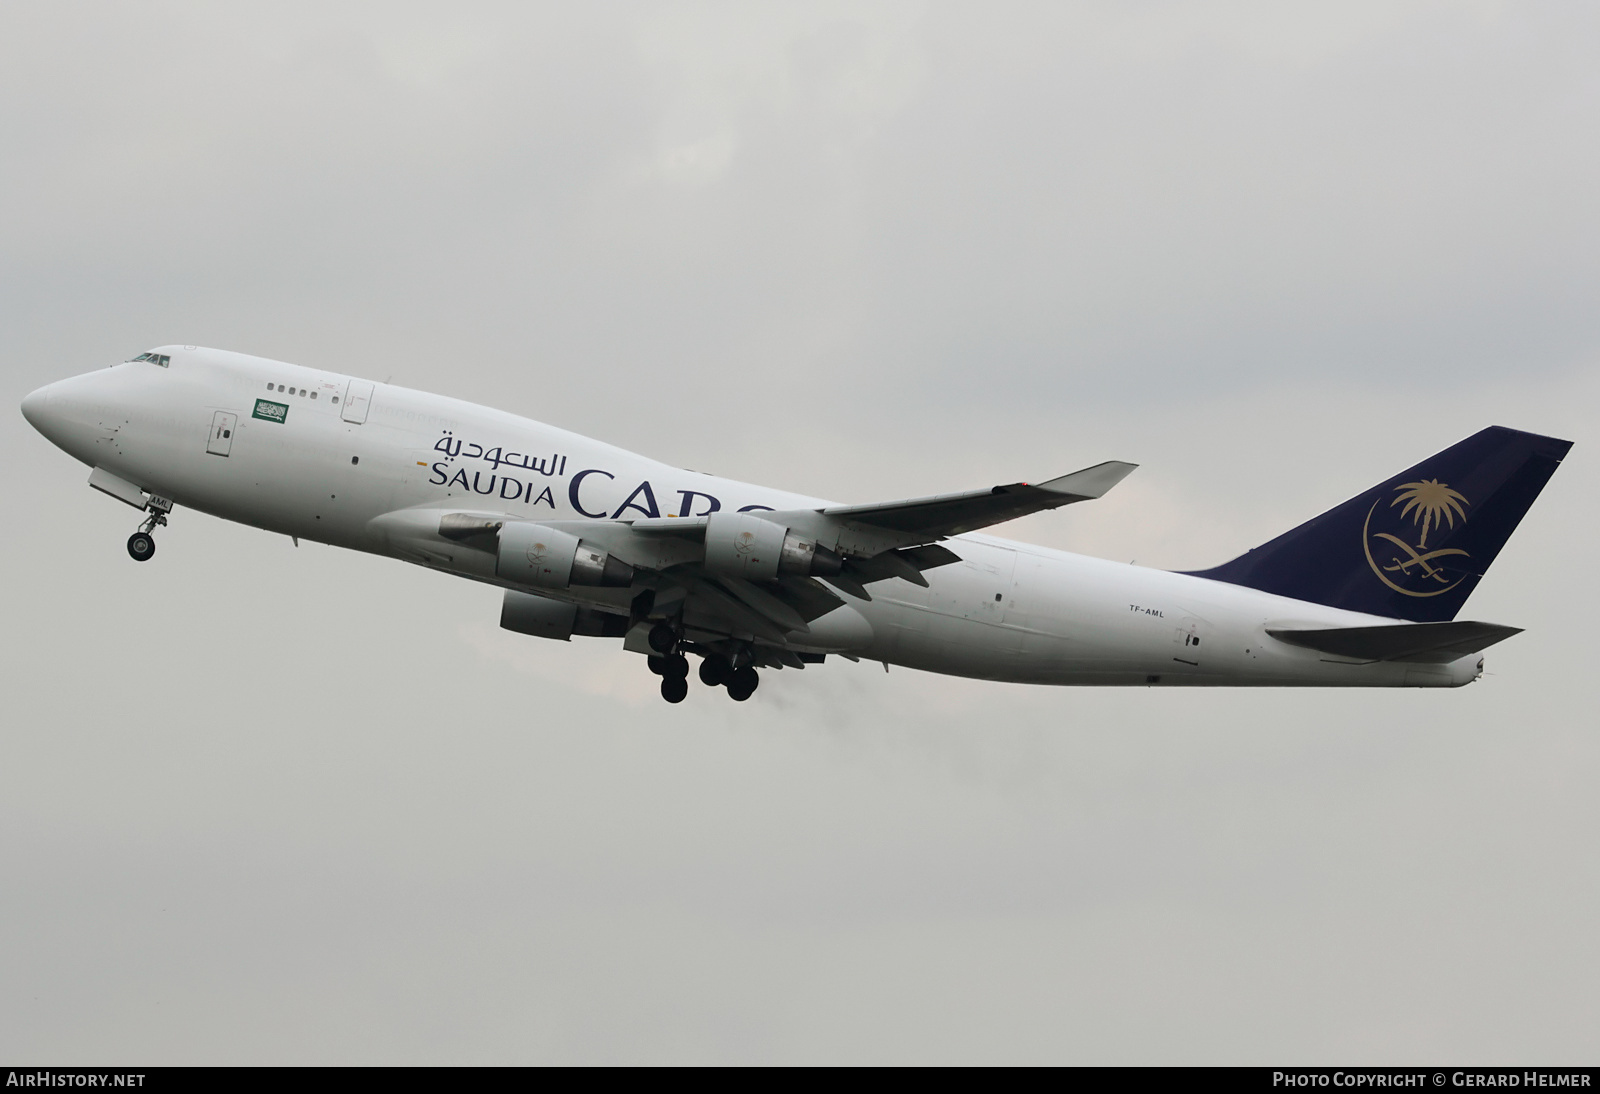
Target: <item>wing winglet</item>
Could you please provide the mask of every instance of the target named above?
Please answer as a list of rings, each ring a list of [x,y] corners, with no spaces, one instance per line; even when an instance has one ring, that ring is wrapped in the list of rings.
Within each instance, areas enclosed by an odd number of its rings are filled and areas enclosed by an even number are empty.
[[[1089,500],[1101,498],[1136,469],[1139,465],[1122,461],[1107,461],[1100,464],[1038,484],[1038,489]]]

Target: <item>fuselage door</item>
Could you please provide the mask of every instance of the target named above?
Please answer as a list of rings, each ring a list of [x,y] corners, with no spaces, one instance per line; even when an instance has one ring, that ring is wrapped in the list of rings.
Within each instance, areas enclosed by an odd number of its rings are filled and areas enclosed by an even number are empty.
[[[225,411],[215,411],[206,449],[208,453],[226,457],[230,455],[232,435],[237,425],[237,414]]]
[[[351,380],[345,395],[342,416],[345,422],[362,425],[366,420],[374,387],[372,382],[361,380]]]

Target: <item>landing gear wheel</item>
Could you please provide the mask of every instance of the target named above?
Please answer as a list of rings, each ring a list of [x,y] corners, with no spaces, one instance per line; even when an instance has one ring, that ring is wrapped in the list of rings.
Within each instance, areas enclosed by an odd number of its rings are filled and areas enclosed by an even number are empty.
[[[687,680],[682,677],[664,677],[659,688],[663,699],[669,703],[675,704],[683,701],[688,693],[688,687]]]
[[[127,542],[127,548],[130,555],[134,560],[141,562],[149,560],[155,552],[155,545],[152,533],[156,528],[167,525],[167,514],[172,510],[172,502],[151,494],[147,504],[150,511],[149,516]]]
[[[733,671],[726,684],[729,695],[734,701],[742,702],[750,698],[759,685],[759,675],[753,667],[747,665]]]
[[[673,679],[682,680],[687,678],[689,668],[687,658],[680,654],[668,656],[647,656],[647,665],[652,673],[669,680]]]
[[[670,653],[676,645],[678,637],[674,629],[667,623],[657,623],[648,633],[647,639],[650,647],[659,654],[665,655]]]
[[[702,683],[711,687],[723,685],[728,679],[733,670],[727,661],[721,657],[709,656],[702,661],[699,670],[699,677]]]

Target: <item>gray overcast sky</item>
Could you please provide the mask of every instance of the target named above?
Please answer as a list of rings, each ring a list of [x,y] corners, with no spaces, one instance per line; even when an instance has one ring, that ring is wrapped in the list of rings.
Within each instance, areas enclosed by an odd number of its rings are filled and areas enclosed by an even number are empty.
[[[0,13],[0,446],[14,498],[2,589],[6,716],[0,759],[0,1058],[37,1062],[1593,1062],[1600,1031],[1600,754],[1592,694],[1600,339],[1600,10],[1590,3],[1384,3],[264,5],[6,3]],[[149,566],[125,557],[133,512],[84,488],[85,471],[30,430],[14,408],[32,387],[172,341],[212,345],[352,372],[497,405],[693,467],[853,502],[1038,477],[1117,457],[1144,466],[1106,500],[1011,525],[1016,537],[1158,567],[1215,564],[1492,422],[1579,442],[1463,615],[1529,628],[1489,655],[1490,676],[1460,692],[1071,691],[971,683],[845,663],[771,675],[748,705],[702,691],[668,709],[641,663],[600,642],[548,643],[498,632],[495,590],[178,512]]]

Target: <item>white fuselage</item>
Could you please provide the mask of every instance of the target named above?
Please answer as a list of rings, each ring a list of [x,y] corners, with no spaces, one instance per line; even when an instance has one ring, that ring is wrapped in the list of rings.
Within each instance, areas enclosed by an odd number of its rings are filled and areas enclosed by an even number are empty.
[[[55,383],[29,397],[24,412],[52,441],[77,458],[182,506],[283,534],[403,559],[497,585],[492,556],[437,537],[438,509],[533,520],[699,516],[712,509],[800,509],[832,503],[670,466],[527,418],[438,395],[379,383],[364,401],[365,383],[344,375],[217,350],[166,347],[169,367],[136,361]],[[828,650],[939,673],[1026,683],[1120,685],[1460,686],[1482,673],[1477,653],[1448,664],[1362,663],[1288,645],[1267,635],[1267,627],[1365,626],[1392,622],[1202,578],[1121,564],[970,533],[946,542],[963,561],[927,571],[928,589],[897,579],[874,583],[870,602],[850,599],[849,608],[867,623],[831,628],[825,615],[804,649]],[[571,600],[615,606],[612,590],[573,591]],[[288,407],[281,420],[251,416],[259,398]]]

